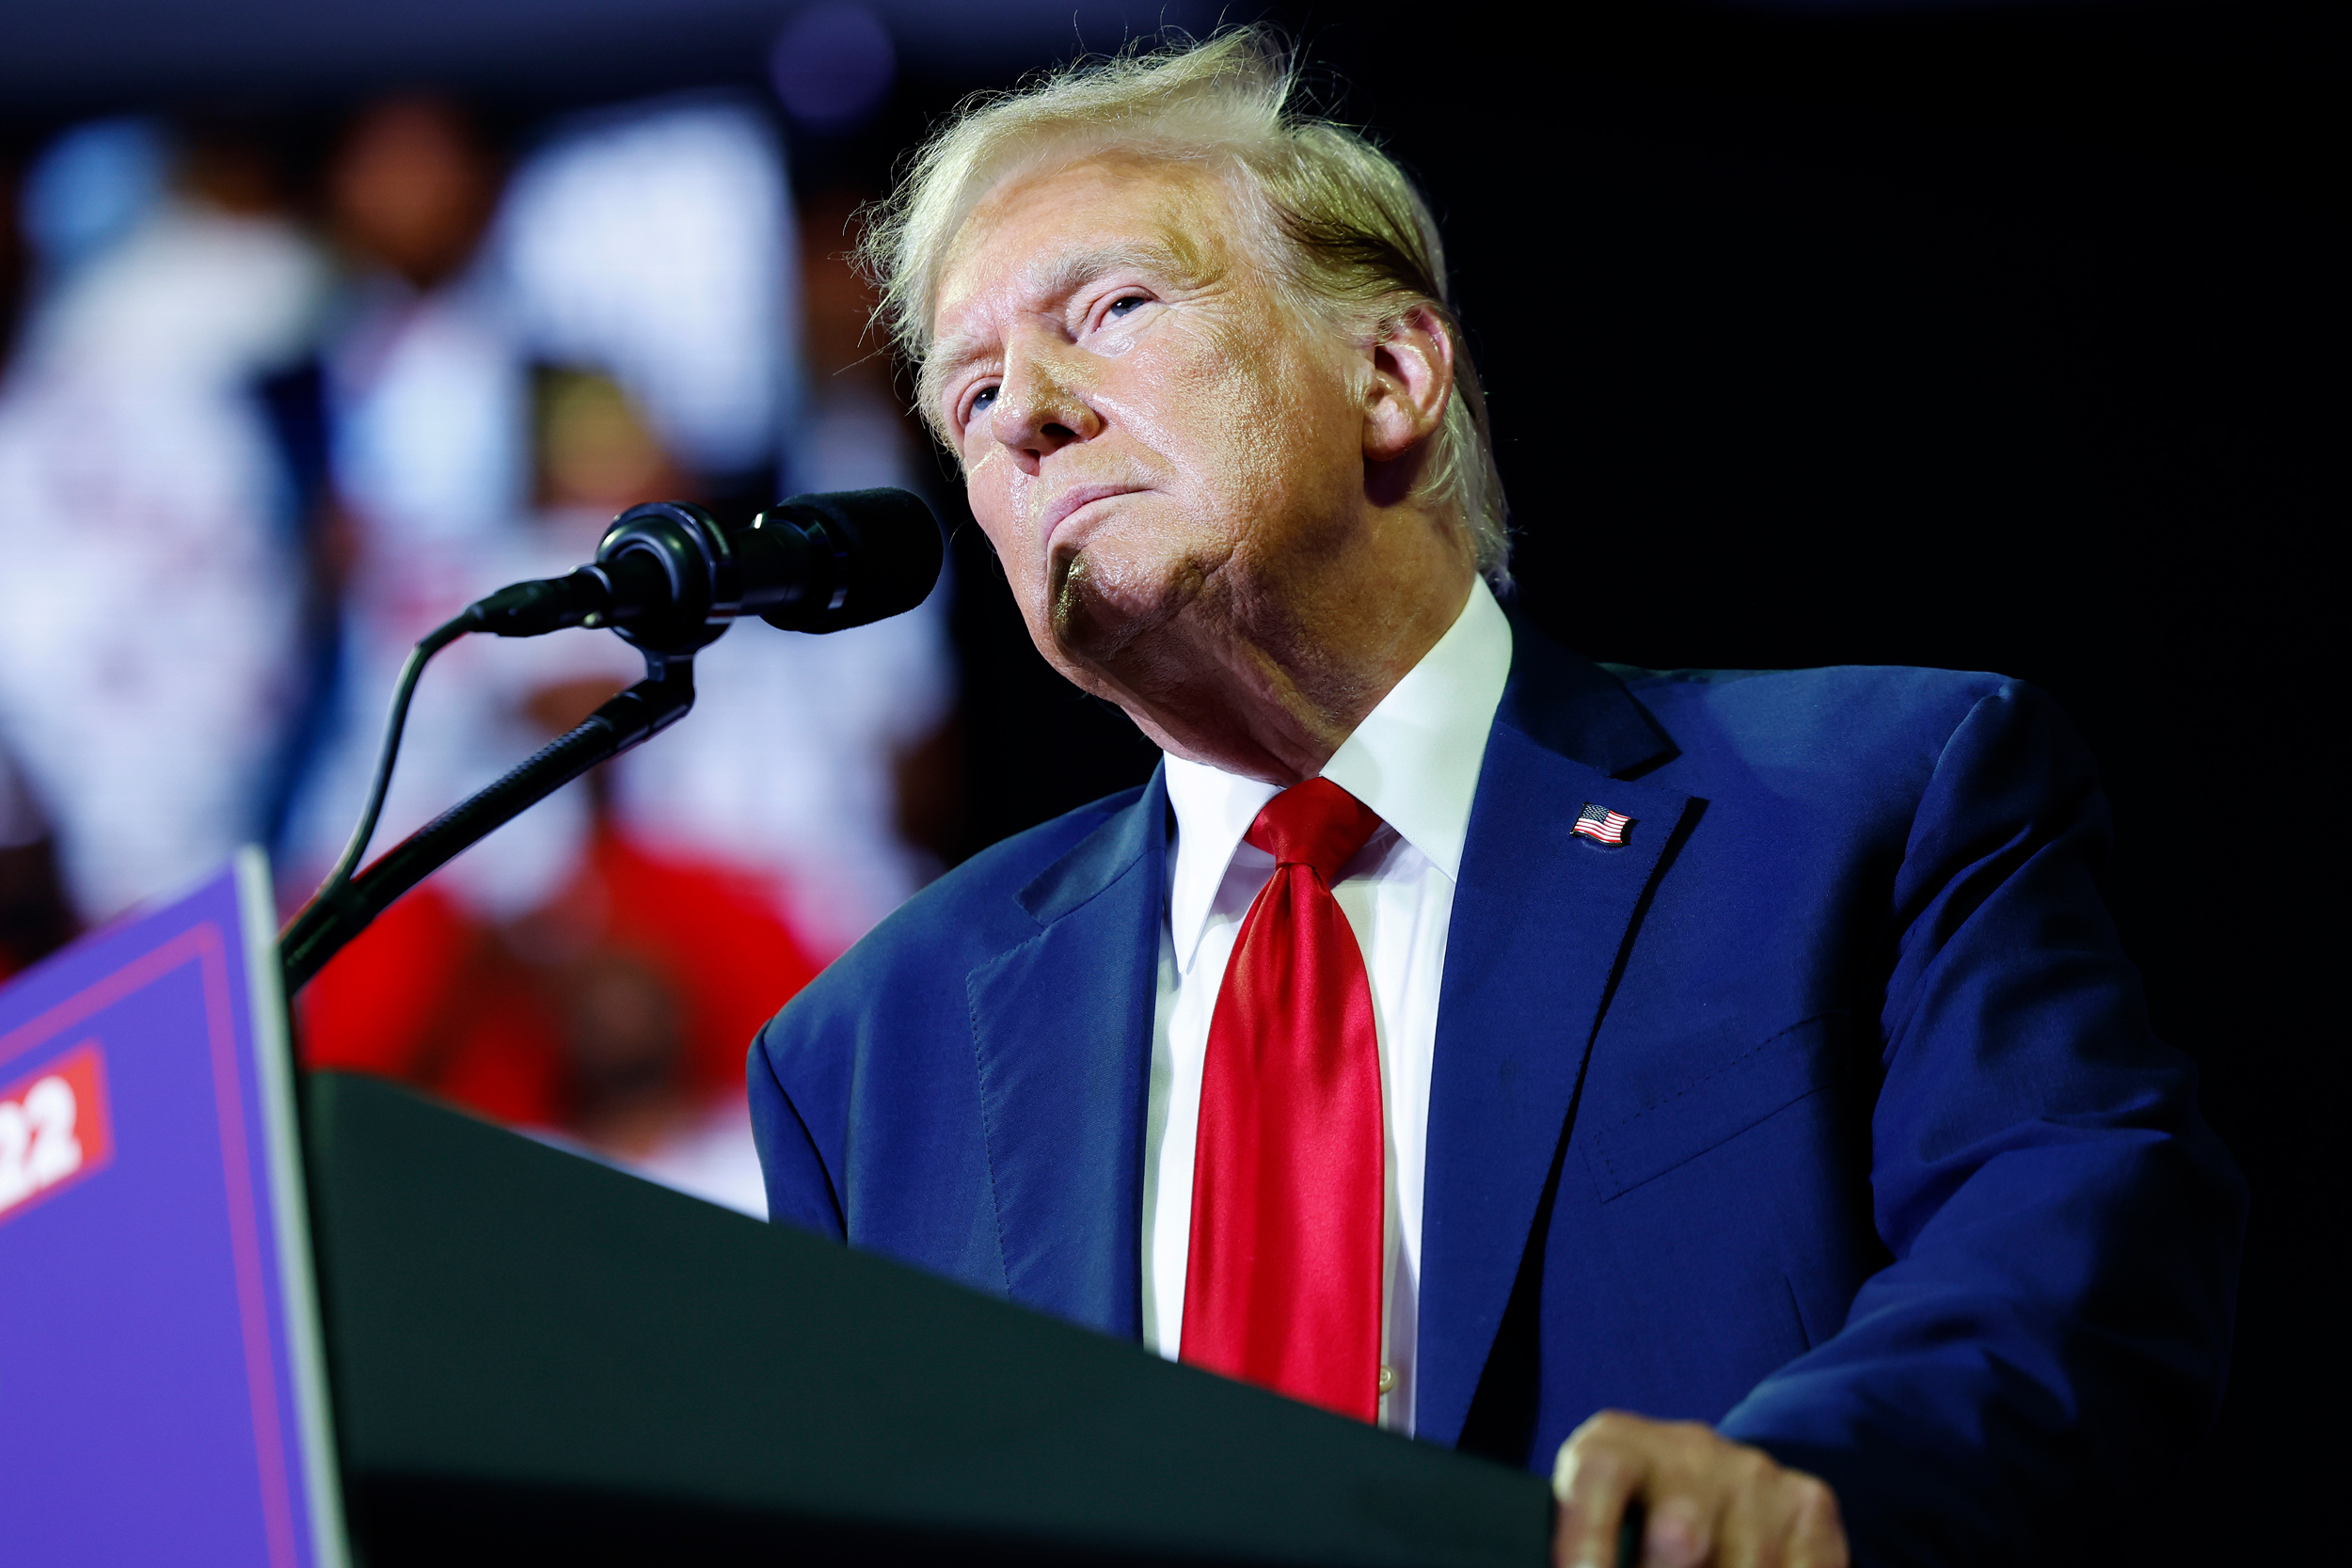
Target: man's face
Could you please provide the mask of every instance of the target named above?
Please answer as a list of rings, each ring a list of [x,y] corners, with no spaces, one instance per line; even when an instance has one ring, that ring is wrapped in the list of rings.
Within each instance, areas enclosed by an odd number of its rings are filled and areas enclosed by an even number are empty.
[[[1040,651],[1080,685],[1114,698],[1147,688],[1176,644],[1214,641],[1217,626],[1265,615],[1266,602],[1306,621],[1346,609],[1312,604],[1317,560],[1359,546],[1364,494],[1364,355],[1335,330],[1291,309],[1253,253],[1224,182],[1200,170],[1122,158],[1095,160],[1006,182],[977,208],[950,254],[938,295],[934,411],[959,453],[974,514],[996,548]]]

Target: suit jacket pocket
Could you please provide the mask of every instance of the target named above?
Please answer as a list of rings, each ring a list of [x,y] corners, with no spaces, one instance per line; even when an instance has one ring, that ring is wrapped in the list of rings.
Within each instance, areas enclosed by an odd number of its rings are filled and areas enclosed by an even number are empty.
[[[1851,1014],[1838,1008],[1786,1027],[1626,1117],[1589,1135],[1584,1156],[1604,1203],[1704,1154],[1836,1081],[1842,1066],[1841,1039]]]

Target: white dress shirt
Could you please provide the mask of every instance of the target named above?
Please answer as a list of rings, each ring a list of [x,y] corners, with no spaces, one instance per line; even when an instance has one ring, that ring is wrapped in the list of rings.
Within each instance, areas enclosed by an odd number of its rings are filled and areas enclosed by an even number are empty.
[[[1419,1267],[1428,1099],[1438,1001],[1452,905],[1483,753],[1508,673],[1512,645],[1509,625],[1484,581],[1476,582],[1454,626],[1335,752],[1322,772],[1378,815],[1385,824],[1343,869],[1333,894],[1359,942],[1370,983],[1380,1057],[1387,1154],[1383,1362],[1392,1375],[1379,1413],[1384,1427],[1412,1432]],[[1171,1360],[1180,1353],[1200,1089],[1210,1022],[1240,924],[1275,866],[1272,858],[1241,839],[1278,787],[1168,755],[1165,772],[1177,827],[1168,849],[1169,898],[1161,942],[1146,1130],[1141,1264],[1143,1334],[1146,1344]]]

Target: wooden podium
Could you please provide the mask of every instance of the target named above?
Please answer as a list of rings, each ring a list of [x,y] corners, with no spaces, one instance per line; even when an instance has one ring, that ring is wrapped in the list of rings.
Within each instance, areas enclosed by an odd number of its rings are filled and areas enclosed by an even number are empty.
[[[1327,1415],[819,1239],[751,1220],[468,1117],[374,1079],[317,1072],[303,1086],[304,1138],[336,1433],[355,1556],[370,1567],[459,1560],[650,1563],[888,1561],[1426,1565],[1536,1568],[1545,1561],[1551,1504],[1541,1479]]]

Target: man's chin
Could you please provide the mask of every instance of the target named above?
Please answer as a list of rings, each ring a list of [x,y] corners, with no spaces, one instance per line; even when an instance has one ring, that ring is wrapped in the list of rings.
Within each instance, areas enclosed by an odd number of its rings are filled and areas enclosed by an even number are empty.
[[[1073,556],[1055,582],[1050,602],[1053,641],[1071,661],[1113,672],[1137,651],[1136,644],[1167,627],[1199,598],[1207,576],[1187,562],[1155,562],[1150,569],[1107,569],[1086,552]]]

